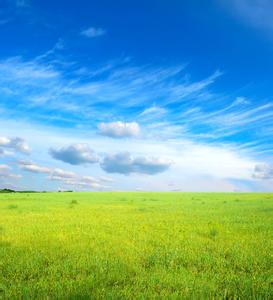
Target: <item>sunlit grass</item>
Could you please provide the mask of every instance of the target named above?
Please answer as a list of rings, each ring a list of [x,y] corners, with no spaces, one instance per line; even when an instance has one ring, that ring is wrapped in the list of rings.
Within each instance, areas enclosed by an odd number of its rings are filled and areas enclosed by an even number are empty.
[[[149,299],[153,298],[204,299],[234,298],[253,299],[273,299],[273,194],[217,194],[179,193],[48,193],[26,194],[0,194],[0,298],[18,299],[95,298],[126,298]]]

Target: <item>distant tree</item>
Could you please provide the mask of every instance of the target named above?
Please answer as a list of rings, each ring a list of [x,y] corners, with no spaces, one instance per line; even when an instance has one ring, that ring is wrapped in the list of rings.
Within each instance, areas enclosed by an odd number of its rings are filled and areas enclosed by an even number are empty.
[[[13,193],[17,191],[10,189],[8,189],[4,188],[6,189],[2,189],[1,188],[0,193]]]

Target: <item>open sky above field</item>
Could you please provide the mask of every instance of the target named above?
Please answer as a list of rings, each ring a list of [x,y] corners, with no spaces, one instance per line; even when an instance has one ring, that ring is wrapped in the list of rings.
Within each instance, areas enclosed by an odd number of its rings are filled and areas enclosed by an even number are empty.
[[[272,191],[273,169],[272,149],[273,141],[273,58],[273,2],[269,0],[191,0],[85,1],[0,0],[0,188],[47,190],[67,189],[78,190],[143,190],[168,191]]]

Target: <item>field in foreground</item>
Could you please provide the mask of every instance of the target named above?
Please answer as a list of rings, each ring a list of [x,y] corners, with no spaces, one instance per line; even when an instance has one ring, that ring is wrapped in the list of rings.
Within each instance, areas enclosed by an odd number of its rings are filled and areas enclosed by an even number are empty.
[[[273,194],[209,194],[187,193],[17,193],[0,195],[0,299],[32,299],[51,299],[126,298],[149,299],[153,298],[204,299],[238,298],[249,299],[273,299]]]

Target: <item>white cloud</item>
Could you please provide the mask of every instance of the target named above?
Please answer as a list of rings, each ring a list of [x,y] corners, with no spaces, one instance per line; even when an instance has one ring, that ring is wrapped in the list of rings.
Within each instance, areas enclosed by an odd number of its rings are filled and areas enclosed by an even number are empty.
[[[176,149],[174,154],[176,158],[173,172],[179,175],[179,171],[190,176],[209,176],[221,179],[240,179],[251,180],[254,166],[257,164],[257,160],[251,157],[251,154],[238,149],[235,147],[224,145],[210,145],[199,143],[191,142],[177,142]]]
[[[158,118],[167,113],[167,109],[164,108],[159,106],[154,105],[150,107],[149,107],[144,110],[139,115],[139,117],[145,118],[149,117],[154,119],[157,118]]]
[[[87,144],[77,143],[79,144],[74,144],[56,149],[51,148],[49,151],[50,155],[55,159],[68,163],[72,165],[77,165],[90,163],[94,163],[98,161],[98,158],[90,148]]]
[[[58,168],[53,169],[50,173],[50,179],[53,180],[65,180],[73,178],[76,178],[77,176],[74,172],[66,171],[63,170]]]
[[[250,104],[250,100],[245,97],[239,96],[240,97],[236,97],[235,101],[232,103],[232,107],[234,105],[246,105]]]
[[[52,66],[48,64],[42,64],[35,60],[31,61],[23,61],[21,57],[13,57],[6,60],[0,61],[0,73],[6,77],[1,80],[17,80],[24,81],[24,83],[33,85],[37,85],[37,81],[46,83],[46,79],[47,80],[59,77],[59,72]]]
[[[140,127],[138,123],[134,122],[128,122],[130,123],[118,121],[116,122],[104,123],[100,123],[98,127],[99,129],[99,134],[115,138],[135,137],[139,136],[140,134]]]
[[[253,174],[253,178],[257,179],[266,180],[273,180],[273,166],[266,164],[260,164],[255,166]]]
[[[102,36],[106,34],[107,33],[105,29],[101,28],[92,27],[88,28],[82,31],[81,34],[82,35],[89,38],[93,38]]]
[[[27,154],[31,152],[31,148],[30,147],[24,139],[17,137],[13,138],[3,137],[4,136],[0,137],[0,147],[4,147],[13,150],[23,153]],[[5,154],[5,151],[2,150],[2,154]],[[0,149],[1,151],[1,148]]]
[[[165,159],[159,158],[147,157],[141,156],[133,157],[127,152],[118,153],[113,155],[109,155],[105,156],[101,164],[102,169],[107,172],[110,173],[131,174],[130,173],[148,174],[152,175],[166,171],[170,166],[171,162]]]
[[[27,171],[35,173],[43,173],[48,174],[52,171],[49,168],[37,165],[38,164],[29,161],[25,161],[21,160],[18,164],[21,169]]]
[[[64,181],[64,184],[70,187],[73,186],[77,188],[82,188],[86,189],[90,188],[95,189],[106,189],[109,187],[97,182],[95,182],[81,178],[79,179],[73,179]]]
[[[175,84],[170,91],[172,97],[169,101],[169,103],[177,102],[176,101],[177,98],[181,100],[182,99],[191,96],[195,97],[194,98],[199,96],[201,91],[201,95],[204,96],[204,92],[206,88],[213,84],[216,80],[218,78],[224,74],[220,71],[218,70],[213,73],[213,74],[206,78],[202,80],[195,82],[187,82],[179,84]]]
[[[7,156],[15,154],[11,151],[1,148],[0,149],[0,156]]]
[[[18,130],[18,126],[24,135],[29,137],[29,141],[36,150],[33,154],[35,159],[39,159],[44,150],[48,145],[48,140],[55,145],[60,145],[68,144],[72,139],[77,144],[85,144],[92,139],[92,148],[95,150],[111,149],[111,153],[117,153],[123,151],[131,153],[135,156],[154,157],[152,156],[164,157],[176,163],[171,170],[178,176],[181,174],[196,174],[208,175],[216,177],[225,178],[251,179],[253,170],[255,165],[259,164],[259,160],[255,159],[256,150],[248,149],[248,145],[245,150],[242,145],[230,145],[210,143],[210,144],[197,142],[187,138],[183,138],[167,139],[163,140],[151,138],[127,139],[122,140],[122,150],[121,143],[115,139],[106,139],[102,137],[94,135],[90,135],[90,132],[85,130],[65,129],[59,130],[54,127],[36,126],[22,122],[4,121],[0,121],[0,130],[5,127],[5,131],[10,135],[14,135]],[[49,159],[45,156],[42,156],[44,160]]]
[[[212,139],[223,138],[241,133],[252,130],[253,135],[257,131],[252,129],[260,128],[263,128],[262,134],[266,135],[266,131],[272,129],[271,124],[272,124],[273,110],[272,111],[273,106],[271,102],[261,104],[256,106],[247,104],[248,99],[238,97],[235,101],[221,109],[217,110],[213,109],[209,112],[200,108],[202,107],[195,107],[176,115],[177,118],[185,119],[186,123],[188,126],[188,131],[193,128],[203,127],[203,132],[199,134],[188,134],[187,137],[204,137]],[[260,141],[260,146],[263,144]]]
[[[72,186],[78,188],[82,188],[103,189],[107,188],[107,187],[102,180],[94,178],[95,177],[89,176],[80,176],[76,174],[73,172],[68,172],[61,169],[54,169],[51,174],[49,178],[51,180],[56,181],[61,181],[67,186]]]
[[[109,187],[105,185],[105,180],[101,179],[97,179],[91,176],[82,176],[70,171],[66,171],[62,169],[58,168],[51,168],[39,165],[33,162],[23,161],[19,161],[18,164],[21,169],[29,172],[36,173],[44,174],[48,175],[47,179],[51,181],[60,181],[65,185],[69,187],[74,186],[72,187],[83,189],[81,188],[88,189],[88,188],[95,189],[105,189]],[[9,172],[9,167],[5,165],[0,165],[0,178],[1,174],[5,175]],[[10,174],[9,177],[12,178],[16,178],[16,176],[21,179],[21,175]],[[108,182],[110,182],[110,178],[109,180]]]
[[[40,108],[40,115],[48,119],[47,108],[56,111],[54,118],[60,118],[73,123],[73,118],[85,120],[91,116],[100,116],[101,121],[101,108],[99,114],[95,114],[97,105],[109,103],[109,114],[113,110],[113,104],[115,109],[139,107],[150,106],[151,101],[158,99],[163,106],[169,103],[181,102],[182,99],[190,98],[196,101],[200,98],[209,98],[208,87],[221,75],[219,71],[204,79],[197,81],[189,80],[186,74],[181,74],[185,66],[165,67],[133,66],[126,61],[109,62],[99,68],[87,69],[80,76],[75,69],[75,63],[64,63],[55,59],[50,60],[45,54],[30,60],[26,60],[21,57],[13,57],[0,61],[0,90],[5,92],[5,97],[14,101],[14,111],[21,115],[22,107],[29,113],[33,112],[33,116],[37,117],[37,111],[32,112],[32,108]],[[69,118],[64,114],[68,112],[72,113]],[[101,74],[100,79],[96,78],[96,74]],[[108,112],[103,112],[106,117]]]
[[[174,175],[178,177],[196,174],[218,178],[228,178],[249,179],[257,162],[255,156],[263,146],[272,149],[269,139],[263,138],[266,130],[272,131],[272,104],[265,104],[262,100],[246,103],[246,98],[239,97],[233,102],[234,96],[208,97],[211,86],[222,73],[218,71],[206,78],[196,80],[184,72],[184,66],[136,66],[131,63],[111,63],[92,69],[85,67],[84,73],[76,74],[75,70],[81,67],[76,63],[59,61],[40,56],[31,60],[20,58],[12,58],[0,61],[0,89],[3,94],[3,109],[9,110],[9,103],[13,103],[14,129],[10,127],[10,121],[1,121],[0,131],[5,135],[13,130],[13,135],[18,135],[18,127],[23,136],[27,138],[35,150],[33,159],[46,165],[52,164],[44,150],[49,147],[48,140],[54,147],[50,153],[57,159],[77,166],[72,168],[85,172],[86,168],[85,163],[97,162],[98,158],[86,144],[92,140],[92,148],[113,153],[130,152],[126,173],[133,173],[156,163],[147,159],[154,156],[164,157],[169,161],[176,161],[171,171],[157,176]],[[241,144],[233,149],[226,145],[216,144],[216,140],[246,130],[250,131],[244,137],[257,143],[257,149],[249,155],[241,150],[243,146],[249,149],[249,144]],[[46,172],[53,179],[67,178],[71,181],[77,177],[75,173],[63,174],[50,168],[50,173]],[[119,141],[97,136],[94,129],[95,125],[104,120],[99,126],[99,133],[113,137],[140,137],[137,139],[126,139]],[[0,154],[5,155],[14,149],[7,145],[11,142],[0,140],[5,146],[0,147]],[[122,116],[122,120],[135,120],[144,126],[140,131],[138,123],[106,122],[116,120],[116,116]],[[105,175],[97,163],[91,166],[99,177]],[[45,121],[55,126],[42,129],[36,125]],[[54,120],[60,120],[68,125],[60,128]],[[23,115],[28,124],[28,130],[20,121]],[[115,181],[115,185],[120,189],[124,187],[123,183]],[[59,146],[70,145],[71,141],[75,141],[75,145],[54,149]],[[20,152],[28,150],[16,143]],[[199,143],[201,138],[212,143]],[[164,120],[153,120],[164,115]],[[54,167],[58,167],[59,161],[54,161]],[[2,113],[3,117],[10,118],[8,114]],[[180,105],[169,105],[176,102]],[[159,107],[152,103],[160,103]],[[107,106],[107,111],[101,107]],[[34,172],[39,172],[36,167]],[[115,157],[114,153],[109,157]],[[133,123],[137,124],[132,128]],[[229,141],[239,141],[234,139]]]

